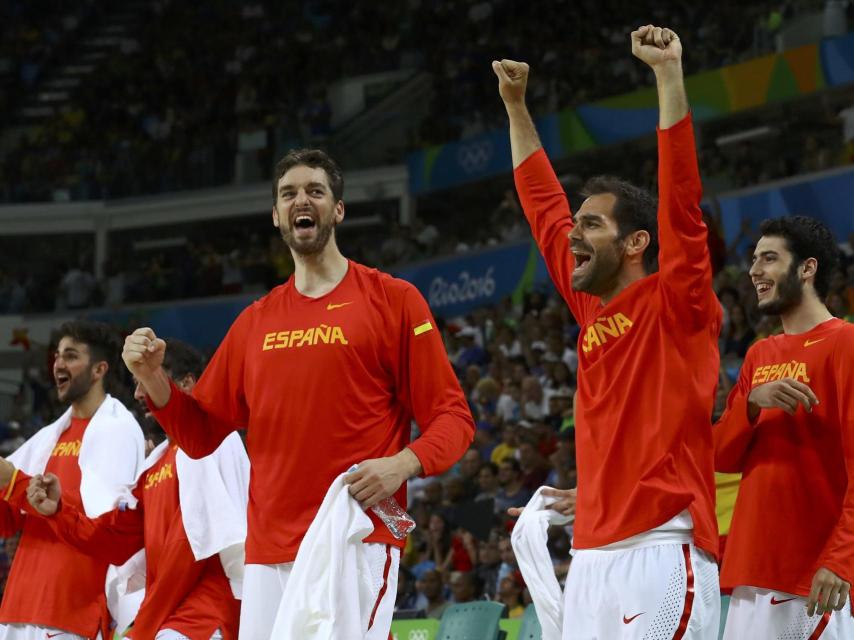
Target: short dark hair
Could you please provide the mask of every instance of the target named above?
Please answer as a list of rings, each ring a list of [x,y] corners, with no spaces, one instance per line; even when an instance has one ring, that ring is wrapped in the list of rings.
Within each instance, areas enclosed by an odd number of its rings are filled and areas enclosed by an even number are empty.
[[[104,380],[105,389],[110,389],[113,383],[119,383],[121,371],[121,363],[122,341],[116,329],[109,325],[104,323],[86,320],[72,320],[64,323],[54,332],[52,342],[56,346],[61,339],[67,337],[79,343],[87,345],[90,355],[91,364],[102,361],[108,362],[108,370]]]
[[[497,475],[499,470],[498,465],[491,461],[487,461],[481,466],[480,471],[487,469],[494,475]]]
[[[619,178],[607,175],[591,177],[582,188],[580,195],[585,198],[595,195],[612,194],[616,199],[613,212],[621,241],[631,233],[640,230],[648,231],[650,242],[643,254],[643,265],[648,275],[658,271],[658,255],[659,251],[657,209],[657,199],[648,191]]]
[[[827,296],[831,277],[839,262],[839,251],[830,229],[817,219],[806,216],[785,216],[763,220],[760,226],[761,236],[771,236],[783,238],[787,248],[793,255],[795,264],[799,264],[810,258],[815,258],[818,264],[814,281],[814,287],[818,295],[822,300]]]
[[[318,149],[304,149],[292,149],[276,164],[272,186],[273,201],[277,201],[279,180],[291,169],[297,166],[304,166],[323,169],[327,175],[334,200],[338,202],[342,199],[344,185],[342,171],[336,162],[325,151]]]
[[[183,379],[186,375],[191,375],[198,381],[205,367],[205,358],[200,352],[188,344],[178,340],[168,338],[166,351],[164,356],[163,367],[175,381]]]

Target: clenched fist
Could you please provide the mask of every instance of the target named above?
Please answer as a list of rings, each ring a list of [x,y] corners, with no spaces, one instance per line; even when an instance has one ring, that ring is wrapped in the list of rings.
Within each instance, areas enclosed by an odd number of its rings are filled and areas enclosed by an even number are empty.
[[[143,381],[149,378],[161,368],[164,359],[166,347],[165,341],[157,337],[152,329],[145,327],[136,330],[126,338],[122,354],[122,358],[132,375],[138,380]]]
[[[492,61],[492,67],[499,81],[499,92],[502,99],[506,104],[519,104],[524,103],[527,83],[529,72],[529,66],[527,63],[504,59],[502,61]]]
[[[645,25],[631,33],[631,39],[632,53],[655,70],[672,65],[677,66],[681,65],[682,49],[681,42],[675,32],[668,28],[657,27],[652,25]]]
[[[61,487],[60,482],[57,476],[51,473],[48,473],[43,475],[39,474],[33,476],[27,490],[27,497],[30,504],[36,511],[45,516],[51,516],[55,514],[58,509],[59,502],[61,497]]]

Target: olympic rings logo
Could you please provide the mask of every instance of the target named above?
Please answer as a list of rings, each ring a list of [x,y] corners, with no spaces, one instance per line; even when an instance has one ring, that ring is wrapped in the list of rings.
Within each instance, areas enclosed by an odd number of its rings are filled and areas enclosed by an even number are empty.
[[[493,155],[493,144],[487,140],[471,143],[461,145],[456,154],[459,166],[468,174],[478,173],[484,170],[491,159]]]

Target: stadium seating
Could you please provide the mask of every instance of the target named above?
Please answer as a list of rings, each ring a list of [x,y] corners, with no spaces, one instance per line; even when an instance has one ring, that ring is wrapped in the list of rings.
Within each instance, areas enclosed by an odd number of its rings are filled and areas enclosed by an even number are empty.
[[[486,601],[474,601],[451,606],[442,614],[437,640],[499,640],[499,621],[505,605],[499,603]]]
[[[526,607],[522,620],[518,636],[518,640],[541,640],[542,634],[541,626],[534,605],[531,604]]]

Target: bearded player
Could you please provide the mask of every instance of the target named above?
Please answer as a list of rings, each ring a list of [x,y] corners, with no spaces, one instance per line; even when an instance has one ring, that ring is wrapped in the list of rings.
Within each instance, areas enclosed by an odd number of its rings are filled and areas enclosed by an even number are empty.
[[[344,219],[343,178],[337,164],[321,150],[292,151],[278,164],[273,184],[273,221],[295,258],[295,276],[246,309],[234,323],[190,396],[171,384],[161,365],[167,345],[149,329],[139,329],[126,339],[124,361],[147,394],[155,416],[173,441],[194,458],[210,454],[231,431],[246,427],[248,452],[252,466],[244,588],[240,627],[240,640],[267,639],[300,543],[334,478],[358,462],[360,468],[348,476],[351,494],[367,509],[390,495],[405,506],[405,481],[412,476],[438,474],[451,467],[467,449],[475,432],[471,415],[425,300],[412,285],[344,258],[337,246],[334,227]],[[364,541],[373,571],[371,578],[376,593],[365,637],[387,639],[392,616],[400,551],[402,545],[370,510],[375,529]],[[416,421],[422,435],[410,443],[411,419]]]
[[[720,611],[716,560],[718,540],[715,518],[711,416],[719,365],[717,343],[722,313],[714,294],[706,230],[699,205],[701,193],[692,124],[683,82],[680,41],[672,30],[646,25],[631,34],[632,52],[655,72],[659,100],[659,204],[646,192],[618,178],[600,177],[587,182],[585,200],[573,218],[564,192],[541,145],[524,101],[529,65],[506,60],[492,63],[509,118],[515,181],[525,213],[552,278],[580,325],[576,433],[578,480],[572,566],[565,589],[564,639],[619,638],[717,638]],[[570,504],[575,496],[567,490],[561,502]]]
[[[767,220],[762,225],[750,272],[757,293],[759,312],[781,317],[784,333],[755,342],[747,353],[724,414],[714,428],[717,468],[722,471],[743,473],[721,574],[721,586],[733,589],[724,637],[732,640],[744,638],[854,639],[850,592],[854,569],[854,325],[833,317],[823,302],[837,259],[837,248],[829,229],[814,219],[798,216]]]
[[[110,327],[101,323],[74,321],[61,325],[53,369],[58,399],[70,406],[57,421],[39,431],[6,460],[0,459],[0,484],[4,501],[0,501],[0,535],[7,537],[22,529],[20,544],[13,562],[0,609],[0,640],[30,640],[108,637],[110,621],[104,592],[108,562],[84,554],[57,536],[44,520],[27,510],[26,491],[30,476],[47,472],[59,477],[66,488],[66,502],[93,518],[115,508],[120,502],[133,503],[132,491],[144,459],[143,433],[132,414],[106,391],[120,367],[120,340]]]

